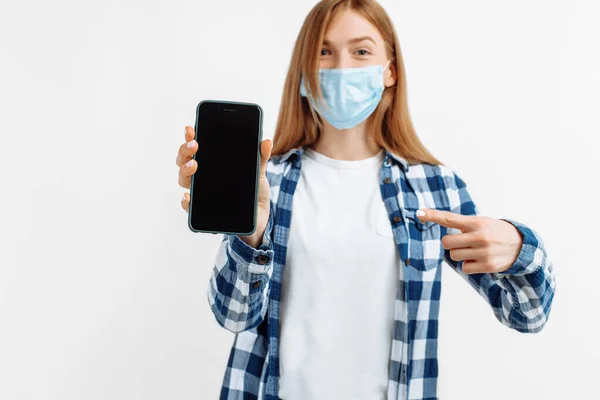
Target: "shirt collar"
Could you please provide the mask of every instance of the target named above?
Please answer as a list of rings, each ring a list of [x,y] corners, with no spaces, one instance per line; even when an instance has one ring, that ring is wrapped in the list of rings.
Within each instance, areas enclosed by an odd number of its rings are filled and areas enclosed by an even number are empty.
[[[285,153],[273,157],[275,163],[287,162],[289,158],[295,159],[299,159],[304,151],[304,146],[299,146],[289,150]],[[387,161],[390,159],[394,160],[402,166],[405,172],[408,172],[409,168],[409,164],[407,160],[399,155],[388,150],[384,149],[385,156],[384,159],[384,164],[389,162]]]

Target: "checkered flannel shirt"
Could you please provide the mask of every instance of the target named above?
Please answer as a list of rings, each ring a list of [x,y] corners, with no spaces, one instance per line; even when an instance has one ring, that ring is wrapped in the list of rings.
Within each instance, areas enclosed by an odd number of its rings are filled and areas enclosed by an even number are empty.
[[[438,400],[437,389],[438,366],[437,353],[439,304],[441,289],[442,262],[446,261],[450,267],[470,284],[490,306],[496,318],[503,324],[520,332],[539,332],[547,322],[555,290],[553,267],[538,233],[521,223],[510,219],[502,218],[516,227],[523,237],[523,244],[517,259],[511,267],[502,273],[465,274],[462,270],[462,261],[454,261],[440,243],[442,236],[460,231],[430,222],[420,222],[415,213],[420,208],[432,208],[467,215],[479,215],[463,181],[454,170],[446,166],[422,163],[410,164],[397,154],[384,150],[385,154],[380,173],[380,189],[399,252],[398,268],[405,268],[395,302],[395,323],[390,357],[387,396],[387,400]],[[303,146],[269,158],[266,171],[271,193],[270,215],[262,243],[257,249],[249,246],[236,235],[224,234],[209,281],[207,296],[212,312],[220,325],[235,334],[220,392],[220,399],[234,400],[251,399],[278,400],[281,279],[285,263],[294,192],[300,176]]]

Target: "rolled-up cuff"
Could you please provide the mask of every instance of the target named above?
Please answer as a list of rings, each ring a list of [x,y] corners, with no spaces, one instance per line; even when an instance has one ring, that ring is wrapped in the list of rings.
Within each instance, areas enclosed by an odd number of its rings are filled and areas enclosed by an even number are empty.
[[[518,256],[513,265],[503,272],[496,273],[492,273],[492,276],[497,279],[501,279],[503,276],[510,275],[524,275],[534,272],[542,265],[543,261],[544,249],[542,239],[531,229],[523,224],[508,218],[500,218],[500,219],[510,223],[519,231],[523,238],[522,246]]]

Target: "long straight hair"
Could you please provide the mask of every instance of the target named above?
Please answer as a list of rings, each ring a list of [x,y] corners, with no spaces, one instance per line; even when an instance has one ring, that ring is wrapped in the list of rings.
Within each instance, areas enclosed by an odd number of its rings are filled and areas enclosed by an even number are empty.
[[[418,163],[443,164],[428,151],[417,136],[409,114],[407,100],[407,89],[404,65],[399,43],[395,29],[386,11],[374,0],[321,0],[308,14],[302,26],[295,44],[284,86],[278,118],[273,139],[272,155],[279,155],[299,146],[310,146],[318,140],[322,121],[306,97],[300,95],[301,76],[305,77],[308,92],[313,93],[317,100],[323,100],[318,78],[320,52],[326,29],[330,20],[341,10],[353,10],[359,13],[378,29],[384,40],[388,57],[396,66],[396,84],[384,89],[380,103],[366,122],[367,132],[378,145],[404,158],[410,163]]]

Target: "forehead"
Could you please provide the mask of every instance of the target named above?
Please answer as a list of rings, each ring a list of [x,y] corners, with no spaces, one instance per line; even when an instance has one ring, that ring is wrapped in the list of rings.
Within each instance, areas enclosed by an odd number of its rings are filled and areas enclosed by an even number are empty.
[[[378,46],[383,44],[383,39],[377,28],[372,24],[361,14],[353,10],[341,10],[330,20],[325,32],[324,41],[330,43],[342,45],[346,43],[349,39],[366,36],[371,36],[376,42]]]

